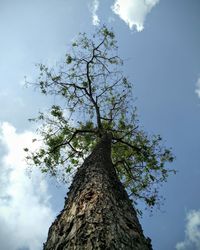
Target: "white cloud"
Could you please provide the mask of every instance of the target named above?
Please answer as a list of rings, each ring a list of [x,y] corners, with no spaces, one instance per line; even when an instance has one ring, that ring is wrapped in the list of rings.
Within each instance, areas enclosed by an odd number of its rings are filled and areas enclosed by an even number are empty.
[[[199,77],[196,83],[196,87],[195,92],[198,96],[200,99],[200,77]]]
[[[144,28],[144,23],[147,15],[152,9],[159,1],[160,0],[116,0],[113,6],[111,7],[114,13],[118,15],[123,21],[127,23],[130,29],[131,29],[135,28],[138,32],[142,31]]]
[[[27,172],[27,168],[24,160],[25,154],[23,148],[28,147],[33,147],[32,140],[35,136],[33,132],[28,131],[21,133],[17,133],[15,128],[10,123],[2,123],[0,126],[0,142],[7,151],[1,152],[3,156],[0,167],[0,215],[0,240],[2,249],[11,250],[16,250],[22,248],[27,248],[30,250],[38,250],[42,249],[42,244],[46,239],[48,229],[55,216],[51,208],[49,200],[50,197],[47,184],[38,170],[33,170],[33,171],[29,179]]]
[[[90,11],[92,14],[92,23],[93,25],[98,26],[100,22],[100,20],[97,14],[97,13],[99,6],[99,0],[93,0],[91,6],[90,8],[89,6]]]
[[[185,237],[184,241],[180,242],[176,244],[176,249],[179,250],[183,250],[194,249],[199,250],[200,248],[200,210],[196,211],[197,210],[193,210],[189,212],[186,217],[186,222]]]

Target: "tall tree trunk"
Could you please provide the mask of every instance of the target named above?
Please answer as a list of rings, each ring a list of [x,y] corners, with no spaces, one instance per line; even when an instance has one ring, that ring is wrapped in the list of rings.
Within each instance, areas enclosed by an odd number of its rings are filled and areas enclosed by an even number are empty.
[[[118,178],[111,160],[111,140],[110,135],[105,135],[97,145],[94,150],[84,163],[78,170],[69,191],[64,208],[53,224],[50,227],[46,244],[44,244],[44,250],[69,250],[73,249],[80,250],[107,249],[126,250],[152,250],[150,239],[144,237],[143,232],[134,209],[123,186]]]

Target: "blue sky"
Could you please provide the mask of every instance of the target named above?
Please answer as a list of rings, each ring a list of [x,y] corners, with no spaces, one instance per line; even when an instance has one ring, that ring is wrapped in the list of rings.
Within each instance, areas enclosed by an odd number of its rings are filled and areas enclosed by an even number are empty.
[[[63,206],[66,187],[59,186],[55,181],[45,178],[37,169],[27,173],[27,167],[24,161],[24,155],[23,148],[31,145],[32,140],[35,136],[35,125],[28,123],[28,118],[36,116],[39,110],[46,110],[55,100],[42,96],[32,88],[24,88],[24,76],[34,80],[36,75],[35,64],[41,62],[51,65],[60,60],[67,50],[73,38],[80,32],[92,33],[97,25],[105,24],[114,28],[118,42],[120,55],[124,60],[124,72],[133,83],[140,123],[147,132],[161,134],[167,145],[172,147],[176,158],[173,167],[178,170],[177,175],[171,177],[161,190],[161,194],[167,199],[159,212],[156,209],[151,217],[146,211],[141,221],[145,235],[150,237],[155,250],[200,250],[200,202],[199,198],[200,158],[200,57],[200,0],[194,0],[100,0],[89,0],[83,1],[73,0],[20,0],[16,1],[8,0],[0,0],[0,29],[1,33],[0,46],[1,55],[0,66],[0,177],[0,240],[2,249],[9,250],[27,249],[32,250],[40,250],[46,238],[48,228]]]

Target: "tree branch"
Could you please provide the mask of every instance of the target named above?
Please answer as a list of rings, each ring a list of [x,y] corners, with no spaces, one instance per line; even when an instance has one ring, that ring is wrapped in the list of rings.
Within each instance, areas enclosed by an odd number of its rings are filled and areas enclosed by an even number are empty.
[[[87,133],[91,133],[95,134],[98,133],[94,130],[79,129],[75,131],[69,140],[67,140],[55,146],[49,153],[53,153],[54,151],[60,147],[67,145],[69,145],[73,151],[78,152],[76,153],[81,153],[81,151],[77,151],[71,144],[70,142],[74,139],[77,134]]]

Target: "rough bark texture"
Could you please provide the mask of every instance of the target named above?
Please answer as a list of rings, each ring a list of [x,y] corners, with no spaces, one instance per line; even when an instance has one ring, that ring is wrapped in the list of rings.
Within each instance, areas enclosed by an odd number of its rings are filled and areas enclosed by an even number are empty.
[[[128,196],[117,176],[111,160],[111,139],[108,135],[103,137],[101,141],[96,147],[92,153],[85,161],[83,165],[78,170],[69,191],[64,208],[50,228],[47,241],[44,245],[44,250],[74,250],[111,249],[123,250],[121,249],[132,250],[152,250],[150,238],[145,238],[138,220],[136,213]]]

